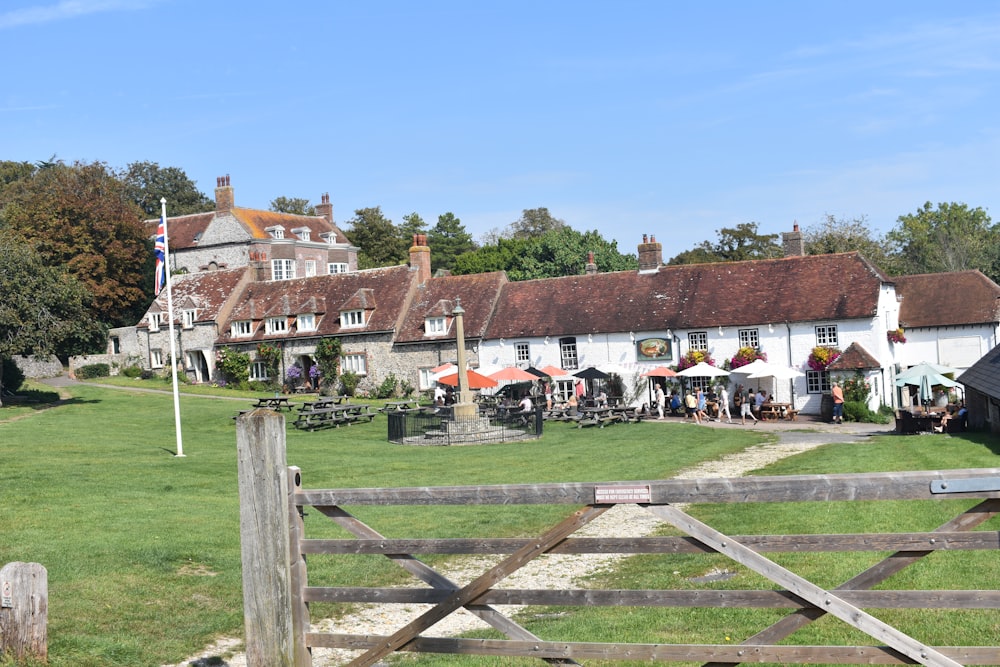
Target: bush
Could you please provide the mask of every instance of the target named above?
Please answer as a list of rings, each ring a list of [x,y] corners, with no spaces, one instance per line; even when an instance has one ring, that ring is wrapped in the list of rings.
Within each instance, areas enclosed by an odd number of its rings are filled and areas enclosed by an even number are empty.
[[[127,377],[132,378],[140,378],[143,374],[143,370],[141,367],[132,365],[125,368],[121,371],[121,374]]]
[[[343,387],[343,393],[347,396],[354,396],[355,392],[360,381],[360,377],[352,372],[349,371],[344,373],[340,376],[340,380]]]
[[[22,385],[25,379],[24,374],[14,361],[10,359],[2,359],[2,381],[0,381],[0,386],[4,392],[12,394],[18,391]]]
[[[222,375],[227,384],[238,386],[248,381],[249,377],[249,373],[250,355],[233,348],[225,347],[217,352],[216,356],[217,364],[217,368]]]
[[[385,399],[393,397],[396,395],[397,387],[397,379],[394,374],[390,373],[381,383],[376,390],[376,398],[381,399]]]
[[[90,379],[102,377],[109,377],[110,373],[110,366],[106,363],[98,363],[94,364],[84,365],[77,369],[76,376],[80,379]]]
[[[141,370],[140,378],[144,380],[148,380],[152,379],[156,377],[156,372],[152,370]]]

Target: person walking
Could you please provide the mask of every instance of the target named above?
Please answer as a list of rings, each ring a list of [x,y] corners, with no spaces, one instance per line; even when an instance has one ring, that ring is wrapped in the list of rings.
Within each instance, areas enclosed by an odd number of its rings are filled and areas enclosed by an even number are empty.
[[[709,421],[710,419],[706,411],[707,403],[706,395],[701,387],[699,387],[696,394],[697,400],[697,405],[698,423],[701,423],[702,420]]]
[[[745,426],[747,417],[752,418],[755,426],[758,421],[757,417],[753,414],[752,407],[754,400],[754,395],[751,387],[745,394],[741,394],[741,424]]]
[[[834,382],[831,389],[831,393],[833,398],[833,423],[842,424],[844,398],[843,391],[838,382]]]
[[[689,389],[685,397],[685,403],[686,415],[692,418],[697,425],[701,423],[698,413],[698,401],[693,392]]]
[[[720,422],[724,414],[726,418],[726,423],[730,424],[732,423],[732,419],[729,406],[729,396],[727,387],[723,384],[719,389],[718,395],[719,404],[718,413]]]
[[[658,418],[662,420],[664,417],[665,397],[662,386],[657,383],[654,394]]]

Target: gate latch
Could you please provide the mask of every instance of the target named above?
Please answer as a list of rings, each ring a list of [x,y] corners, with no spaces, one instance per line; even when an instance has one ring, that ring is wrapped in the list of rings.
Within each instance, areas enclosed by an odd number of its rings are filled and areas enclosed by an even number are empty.
[[[944,494],[951,493],[983,492],[1000,491],[1000,477],[985,477],[983,478],[973,478],[950,480],[935,480],[931,482],[931,492]]]

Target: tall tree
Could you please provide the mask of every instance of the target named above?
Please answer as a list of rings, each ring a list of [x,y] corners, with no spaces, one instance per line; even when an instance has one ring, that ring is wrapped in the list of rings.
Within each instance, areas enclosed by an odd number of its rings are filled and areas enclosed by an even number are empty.
[[[173,167],[160,167],[156,162],[142,161],[130,163],[118,176],[125,186],[126,196],[138,205],[146,219],[158,218],[161,214],[161,198],[167,199],[168,215],[173,216],[212,211],[214,207],[213,201],[197,189],[196,185],[181,168]]]
[[[435,270],[440,269],[451,271],[454,266],[456,257],[463,253],[475,250],[475,244],[462,223],[453,213],[449,212],[439,216],[437,224],[427,233],[428,244],[431,249],[431,265]]]
[[[89,295],[84,287],[60,268],[43,259],[29,244],[8,235],[0,235],[0,348],[0,361],[19,355],[74,354],[102,350],[106,331],[88,313],[86,306]],[[0,375],[4,366],[0,362]]]
[[[408,245],[400,236],[398,228],[382,212],[379,206],[355,210],[355,217],[348,221],[352,228],[344,232],[350,241],[359,248],[358,264],[361,269],[395,265],[406,262]]]
[[[553,217],[547,208],[542,207],[534,209],[524,209],[520,218],[510,224],[510,235],[514,238],[529,238],[540,237],[548,232],[566,227],[566,223],[562,220]]]
[[[403,216],[403,221],[398,228],[401,239],[408,247],[412,240],[414,235],[423,234],[427,234],[427,224],[418,213],[412,212]]]
[[[940,203],[935,210],[929,201],[915,213],[898,217],[897,224],[887,235],[887,240],[892,244],[894,271],[900,274],[932,273],[978,269],[994,280],[998,278],[997,258],[1000,247],[997,227],[993,225],[989,216],[982,208],[970,209],[965,203]]]
[[[290,198],[281,196],[271,201],[269,208],[270,211],[300,215],[311,216],[315,216],[316,212],[315,207],[310,204],[308,199],[302,198]]]
[[[48,265],[63,266],[86,287],[92,296],[91,317],[110,326],[134,324],[148,305],[152,287],[152,245],[141,223],[139,210],[126,192],[125,186],[101,163],[77,163],[73,165],[57,164],[37,171],[32,177],[12,183],[5,191],[0,218],[8,231],[33,245]]]
[[[758,233],[758,222],[739,223],[735,228],[724,228],[717,230],[718,242],[714,244],[706,240],[692,250],[682,252],[668,261],[670,265],[714,262],[726,262],[775,258],[783,255],[783,249],[777,242],[778,234],[769,234],[763,235]]]
[[[887,243],[884,238],[872,236],[870,223],[865,215],[852,219],[836,218],[828,213],[822,222],[815,226],[804,230],[804,236],[806,252],[811,255],[828,254],[857,251],[879,268],[887,269]]]
[[[10,184],[23,179],[30,178],[36,170],[35,166],[28,162],[0,161],[0,205],[2,205],[4,191]]]

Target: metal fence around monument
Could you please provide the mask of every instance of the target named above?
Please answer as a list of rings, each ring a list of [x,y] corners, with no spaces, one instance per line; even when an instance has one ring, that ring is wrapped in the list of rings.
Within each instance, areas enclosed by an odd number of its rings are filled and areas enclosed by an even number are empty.
[[[543,430],[542,410],[539,406],[529,412],[499,408],[481,408],[471,417],[455,416],[449,405],[443,408],[388,412],[388,441],[399,444],[429,446],[440,445],[468,445],[513,442],[540,438]]]

